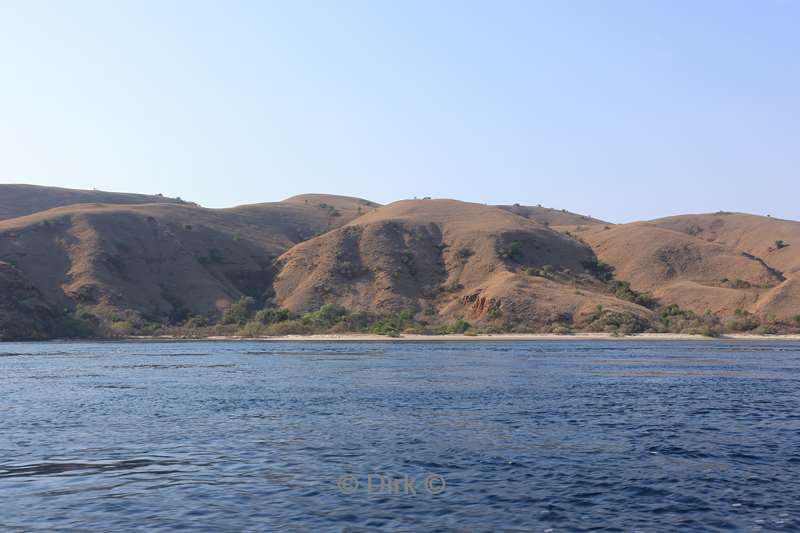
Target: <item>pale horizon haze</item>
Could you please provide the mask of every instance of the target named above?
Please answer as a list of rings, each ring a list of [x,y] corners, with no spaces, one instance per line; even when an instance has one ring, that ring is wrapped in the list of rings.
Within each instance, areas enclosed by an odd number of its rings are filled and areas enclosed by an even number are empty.
[[[0,182],[175,195],[211,208],[278,200],[300,193],[315,192],[357,196],[382,203],[413,197],[445,197],[490,204],[541,204],[619,223],[692,212],[737,211],[800,220],[800,1],[443,1],[130,2],[0,1]]]

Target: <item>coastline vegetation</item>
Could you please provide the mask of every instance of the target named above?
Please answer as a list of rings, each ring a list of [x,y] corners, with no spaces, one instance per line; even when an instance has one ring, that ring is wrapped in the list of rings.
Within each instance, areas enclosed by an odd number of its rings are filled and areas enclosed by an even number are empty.
[[[334,304],[324,304],[314,311],[296,314],[284,309],[269,307],[259,308],[254,298],[244,297],[231,305],[218,321],[196,316],[162,322],[152,317],[144,317],[132,311],[114,314],[108,318],[100,318],[84,307],[58,318],[54,333],[57,338],[90,338],[103,339],[168,336],[178,338],[237,337],[278,337],[290,335],[335,334],[368,334],[398,337],[404,334],[436,335],[457,334],[473,335],[486,334],[521,333],[566,335],[587,332],[623,336],[644,333],[668,333],[718,337],[727,333],[747,333],[765,335],[800,333],[800,314],[784,321],[770,316],[758,316],[738,308],[730,319],[722,319],[710,312],[698,313],[674,305],[660,306],[648,296],[634,292],[623,281],[613,285],[621,294],[630,292],[628,300],[647,303],[653,310],[650,318],[632,313],[605,308],[601,305],[583,317],[576,318],[567,313],[546,317],[522,324],[508,321],[500,309],[494,309],[481,321],[471,322],[462,317],[442,323],[428,308],[418,312],[412,309],[381,313],[353,310]]]

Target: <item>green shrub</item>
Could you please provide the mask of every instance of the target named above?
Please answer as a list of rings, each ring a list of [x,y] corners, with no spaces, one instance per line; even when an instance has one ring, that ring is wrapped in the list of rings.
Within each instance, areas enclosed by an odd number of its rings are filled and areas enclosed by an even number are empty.
[[[458,256],[463,260],[465,260],[474,255],[474,253],[470,248],[466,247],[461,247],[458,251]]]
[[[755,333],[763,335],[774,335],[779,333],[778,327],[774,324],[761,324],[755,329]]]
[[[58,318],[55,322],[53,330],[53,337],[70,338],[81,338],[96,337],[99,335],[97,318],[84,310],[82,319],[77,313],[74,315],[66,315]]]
[[[517,262],[520,262],[523,256],[521,244],[519,241],[513,241],[507,246],[505,246],[498,249],[497,252],[498,257],[505,260],[509,260]]]
[[[598,305],[595,311],[586,316],[583,320],[585,326],[589,331],[598,332],[618,332],[626,334],[640,333],[646,331],[649,327],[648,321],[630,312],[617,312],[609,310],[605,310],[602,305]]]
[[[781,249],[789,246],[790,245],[783,240],[777,240],[776,239],[775,244],[776,249]]]
[[[336,326],[339,326],[342,332],[363,332],[367,330],[372,320],[372,318],[370,314],[364,311],[356,311],[354,312],[350,312],[341,318]]]
[[[626,300],[651,309],[655,308],[658,302],[655,298],[645,293],[641,293],[633,290],[628,282],[613,280],[609,282],[609,287],[616,297],[621,299]]]
[[[748,317],[740,316],[726,321],[724,327],[725,331],[734,332],[741,332],[752,331],[760,326],[759,321],[755,317],[747,316]]]
[[[237,331],[237,335],[245,337],[258,337],[267,335],[269,330],[267,325],[263,323],[255,321],[251,321],[241,326]]]
[[[348,312],[344,307],[334,304],[324,304],[319,310],[305,314],[301,319],[303,323],[317,329],[325,329],[329,328],[341,320]]]
[[[719,326],[710,324],[704,326],[698,330],[698,333],[703,336],[714,338],[717,338],[721,336],[722,332]]]
[[[182,327],[188,329],[196,329],[202,327],[209,326],[208,321],[202,317],[195,316],[187,319]]]
[[[255,314],[255,322],[266,325],[286,321],[291,318],[291,313],[285,309],[262,309]]]
[[[468,322],[460,318],[459,318],[445,326],[441,330],[443,334],[461,334],[467,331],[471,326]]]
[[[371,330],[373,333],[386,335],[394,333],[399,333],[403,331],[408,327],[412,325],[412,321],[414,313],[411,309],[405,309],[396,313],[380,316],[372,325]]]
[[[607,282],[612,280],[614,268],[610,265],[598,260],[595,256],[592,259],[580,262],[583,268],[589,272],[593,276],[601,281]]]
[[[170,324],[179,324],[189,319],[190,311],[180,298],[168,290],[166,286],[162,284],[161,289],[162,289],[161,296],[166,302],[170,304],[170,310],[166,313],[167,322]]]
[[[135,329],[134,325],[129,321],[116,321],[111,323],[111,332],[115,335],[126,336],[130,335],[134,333]]]
[[[442,285],[438,288],[438,292],[445,293],[449,293],[456,292],[463,289],[463,285],[456,280],[453,280],[452,282]]]
[[[243,296],[236,302],[231,305],[224,313],[222,319],[222,324],[244,324],[252,317],[255,310],[256,304],[255,300],[251,297]]]

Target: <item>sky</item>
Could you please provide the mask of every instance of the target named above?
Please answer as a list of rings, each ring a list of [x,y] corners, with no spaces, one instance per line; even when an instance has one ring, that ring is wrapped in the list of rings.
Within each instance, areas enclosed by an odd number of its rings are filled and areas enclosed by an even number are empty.
[[[383,203],[414,197],[444,197],[491,204],[540,204],[621,222],[692,212],[741,211],[800,220],[800,0],[739,0],[363,1],[73,1],[0,0],[0,182],[166,194],[217,207],[277,200],[308,191],[352,195]]]

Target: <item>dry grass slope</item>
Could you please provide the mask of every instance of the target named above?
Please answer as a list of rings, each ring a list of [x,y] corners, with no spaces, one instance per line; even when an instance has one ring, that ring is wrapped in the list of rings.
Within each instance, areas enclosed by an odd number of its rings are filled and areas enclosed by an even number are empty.
[[[53,309],[79,310],[112,322],[129,322],[139,320],[181,320],[190,315],[215,316],[244,294],[261,300],[271,297],[274,259],[297,243],[357,217],[356,199],[351,210],[343,198],[336,208],[341,212],[333,217],[328,207],[288,202],[265,203],[218,210],[183,204],[110,205],[106,204],[70,205],[0,222],[0,259],[22,271]]]
[[[359,218],[343,227],[294,247],[279,259],[280,272],[275,282],[276,303],[297,312],[312,310],[325,303],[335,303],[351,309],[363,309],[375,312],[410,309],[432,320],[450,320],[461,317],[478,322],[498,320],[519,325],[570,322],[602,304],[624,311],[646,315],[649,310],[609,296],[604,287],[584,273],[583,263],[594,258],[590,248],[541,224],[499,208],[450,200],[409,200],[389,204]],[[548,276],[532,276],[528,273],[545,269],[551,272]]]
[[[216,323],[233,303],[252,296],[252,305],[283,307],[296,314],[315,312],[326,303],[371,315],[370,321],[403,315],[388,328],[422,327],[435,332],[454,325],[461,332],[467,323],[483,331],[675,331],[729,328],[733,331],[800,329],[800,222],[733,213],[690,215],[616,225],[569,212],[529,206],[492,206],[449,200],[406,200],[383,206],[360,198],[318,194],[299,195],[280,202],[250,204],[227,209],[207,209],[173,198],[0,184],[0,216],[14,217],[0,220],[0,338],[48,338],[78,326],[117,334],[165,324],[184,324],[188,319]],[[274,325],[275,331],[316,328],[336,323],[320,317]],[[328,308],[325,317],[342,312],[340,308]]]
[[[98,203],[127,204],[139,204],[162,203],[178,204],[186,203],[178,198],[170,198],[157,195],[151,195],[109,192],[94,190],[81,190],[18,184],[0,184],[0,220],[19,217],[57,207],[75,204]]]
[[[652,292],[663,300],[699,312],[708,310],[721,315],[732,315],[737,309],[784,318],[800,313],[799,291],[800,279],[800,223],[757,216],[731,213],[696,214],[614,226],[608,229],[597,227],[578,235],[591,245],[600,259],[614,266],[617,277],[630,281],[634,289]]]

